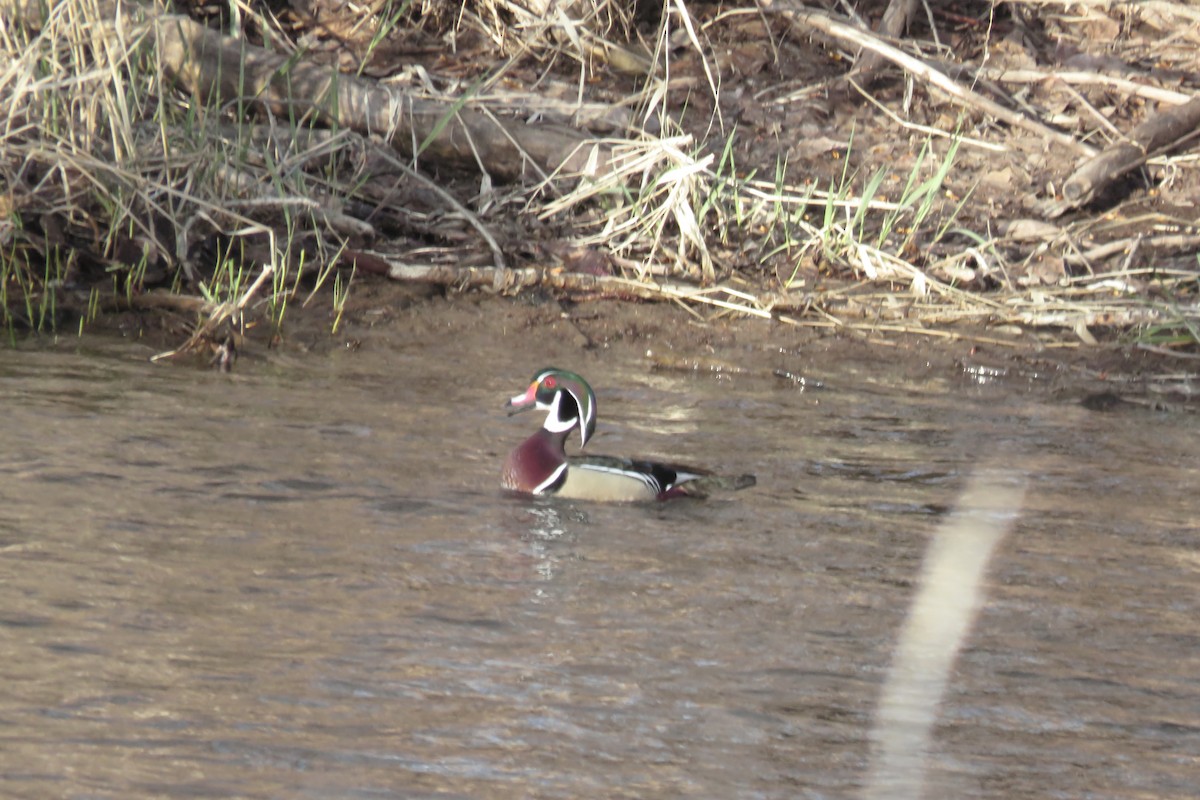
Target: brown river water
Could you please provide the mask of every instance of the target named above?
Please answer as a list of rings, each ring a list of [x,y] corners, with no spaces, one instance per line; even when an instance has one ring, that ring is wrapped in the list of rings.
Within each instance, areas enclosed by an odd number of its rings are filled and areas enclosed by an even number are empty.
[[[243,356],[232,375],[149,363],[147,346],[95,337],[0,348],[0,492],[0,796],[18,798],[858,798],[870,766],[875,710],[931,537],[979,463],[999,464],[1028,481],[1022,512],[988,564],[983,605],[951,674],[933,731],[924,796],[932,798],[1179,798],[1200,796],[1200,460],[1195,415],[1088,411],[1033,375],[1004,380],[973,380],[948,358],[852,360],[834,348],[755,357],[823,381],[824,389],[805,389],[764,372],[724,376],[650,370],[641,345],[587,350],[552,326],[528,331],[463,326],[440,338],[434,321],[420,339],[366,342],[360,349]],[[546,364],[577,369],[599,394],[600,428],[588,451],[673,458],[759,476],[758,486],[730,496],[636,507],[521,501],[496,488],[502,455],[540,424],[540,415],[505,416],[501,405]]]

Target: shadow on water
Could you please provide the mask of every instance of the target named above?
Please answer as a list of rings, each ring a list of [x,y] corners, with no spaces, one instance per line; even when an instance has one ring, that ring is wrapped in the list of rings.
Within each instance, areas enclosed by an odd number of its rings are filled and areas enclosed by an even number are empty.
[[[0,615],[4,789],[10,796],[467,797],[856,797],[867,777],[872,718],[929,540],[980,461],[997,461],[1029,481],[1023,514],[989,563],[986,600],[956,664],[932,736],[928,797],[1192,797],[1200,735],[1197,458],[1195,420],[1135,412],[1123,425],[1025,386],[965,381],[949,369],[856,371],[832,356],[818,368],[829,389],[806,393],[778,380],[647,373],[640,360],[589,360],[602,409],[595,451],[671,457],[759,475],[758,487],[733,496],[652,506],[610,506],[514,500],[495,489],[500,458],[539,421],[505,418],[499,407],[541,365],[487,352],[470,381],[437,359],[381,351],[314,357],[291,367],[220,376],[149,366],[122,345],[83,354],[55,350],[0,352],[6,445],[0,458]]]

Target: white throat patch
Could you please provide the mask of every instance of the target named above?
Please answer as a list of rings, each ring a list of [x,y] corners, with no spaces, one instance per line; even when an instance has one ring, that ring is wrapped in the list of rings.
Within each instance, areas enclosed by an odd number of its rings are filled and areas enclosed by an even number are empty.
[[[563,393],[564,392],[560,391],[555,394],[552,403],[548,406],[549,412],[543,427],[547,430],[556,433],[568,431],[581,422],[576,418],[568,420],[563,420],[560,418]]]

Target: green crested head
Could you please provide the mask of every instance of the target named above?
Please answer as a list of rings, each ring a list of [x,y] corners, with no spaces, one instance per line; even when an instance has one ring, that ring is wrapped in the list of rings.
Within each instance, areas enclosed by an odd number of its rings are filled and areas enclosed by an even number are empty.
[[[549,412],[543,427],[554,432],[568,431],[579,425],[582,448],[595,432],[596,418],[596,402],[594,393],[589,384],[579,374],[548,366],[536,372],[527,391],[509,400],[508,405],[511,414],[535,407]]]

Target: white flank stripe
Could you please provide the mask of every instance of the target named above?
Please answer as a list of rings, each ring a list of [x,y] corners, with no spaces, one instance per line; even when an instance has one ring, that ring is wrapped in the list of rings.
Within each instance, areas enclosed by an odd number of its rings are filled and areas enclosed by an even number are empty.
[[[622,476],[639,480],[657,493],[661,492],[662,488],[656,479],[651,475],[637,471],[594,464],[578,464],[577,468],[587,470]]]
[[[534,488],[532,494],[541,494],[549,487],[553,485],[567,468],[568,464],[564,462],[556,469],[551,474],[546,480]]]

